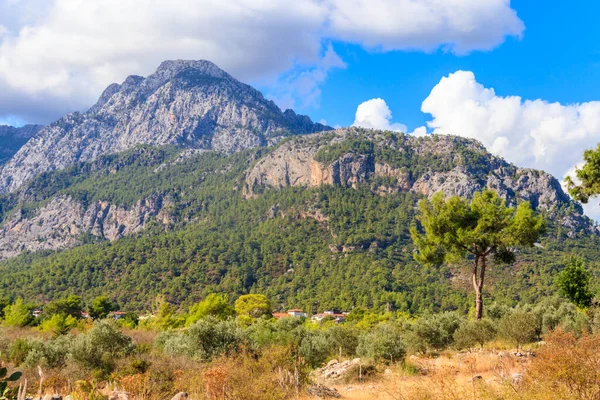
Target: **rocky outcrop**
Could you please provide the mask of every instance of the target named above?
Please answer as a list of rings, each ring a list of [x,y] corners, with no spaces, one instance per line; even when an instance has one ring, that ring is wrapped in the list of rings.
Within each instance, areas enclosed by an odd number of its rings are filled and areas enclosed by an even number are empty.
[[[166,226],[171,223],[168,207],[172,203],[162,196],[156,195],[137,202],[133,207],[116,206],[106,202],[96,202],[86,207],[81,203],[70,197],[54,197],[48,203],[36,210],[34,214],[27,217],[22,210],[18,210],[4,222],[0,231],[0,259],[10,258],[26,251],[54,250],[67,248],[80,244],[82,235],[90,234],[98,238],[112,240],[136,233],[146,228],[150,221],[156,221]]]
[[[433,136],[422,138],[401,135],[392,140],[389,135],[383,132],[352,129],[342,129],[338,131],[306,136],[285,143],[258,161],[247,174],[244,191],[247,197],[253,197],[268,188],[282,188],[290,186],[316,187],[322,185],[337,185],[345,187],[355,187],[361,183],[376,183],[378,178],[385,178],[385,183],[373,188],[380,194],[408,191],[429,197],[441,190],[447,196],[456,195],[469,198],[475,193],[487,188],[495,190],[511,205],[516,205],[518,201],[529,201],[535,209],[541,210],[566,228],[572,237],[580,233],[598,233],[592,221],[583,215],[583,210],[565,194],[558,180],[546,172],[523,168],[518,168],[491,154],[477,141],[451,136]],[[374,151],[366,153],[354,151],[343,152],[330,163],[317,162],[319,151],[358,138],[375,143]],[[409,162],[403,166],[393,166],[389,158],[390,150],[396,156],[402,153]],[[559,210],[569,208],[570,212],[559,215]]]
[[[120,152],[142,144],[151,145],[175,144],[194,149],[210,149],[228,153],[255,147],[275,144],[285,136],[316,132],[332,128],[313,123],[308,117],[296,115],[292,110],[282,111],[271,101],[267,101],[260,92],[238,81],[209,61],[178,61],[163,62],[155,73],[147,77],[130,76],[121,84],[113,84],[106,89],[96,104],[86,112],[70,114],[43,129],[16,153],[0,172],[0,193],[12,191],[21,186],[24,182],[42,172],[61,169],[80,161],[92,160],[103,154]]]
[[[0,165],[5,163],[32,137],[40,131],[44,127],[41,125],[26,125],[20,128],[4,125],[0,125]]]

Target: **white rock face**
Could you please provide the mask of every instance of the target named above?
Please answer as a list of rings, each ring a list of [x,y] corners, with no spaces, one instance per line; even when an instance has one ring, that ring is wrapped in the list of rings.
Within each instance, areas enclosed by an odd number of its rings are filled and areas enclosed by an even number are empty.
[[[393,167],[375,155],[370,156],[354,152],[342,154],[327,165],[316,160],[317,151],[326,146],[356,137],[356,129],[341,129],[336,131],[306,136],[287,142],[257,162],[247,175],[244,190],[247,197],[255,196],[267,188],[282,188],[290,186],[316,187],[322,185],[337,185],[345,187],[355,187],[360,183],[372,182],[374,178],[387,178],[387,185],[376,188],[378,194],[391,194],[399,191],[416,193],[429,197],[442,190],[446,196],[456,195],[470,199],[473,194],[487,188],[495,190],[513,207],[520,200],[529,201],[534,208],[545,212],[552,219],[561,207],[570,206],[573,210],[558,222],[568,229],[570,235],[597,233],[592,221],[583,215],[583,210],[564,193],[559,182],[551,175],[542,171],[516,167],[491,154],[477,141],[451,136],[432,136],[424,138],[407,137],[401,142],[390,141],[382,131],[367,131],[366,135],[375,145],[397,153],[411,154],[413,160],[422,164],[422,172],[412,176],[402,169]],[[476,164],[461,159],[461,149],[466,149],[480,158]],[[329,140],[319,140],[326,135]]]
[[[162,196],[156,195],[139,201],[132,207],[115,206],[106,202],[97,202],[85,207],[70,197],[54,197],[44,206],[36,210],[33,216],[26,217],[20,211],[13,215],[4,222],[0,231],[0,259],[10,258],[26,251],[54,250],[68,248],[80,243],[81,234],[91,234],[99,238],[114,240],[143,230],[149,221],[153,219],[165,225],[170,224],[170,216],[165,210],[171,203]]]
[[[44,128],[15,154],[0,171],[0,193],[14,191],[26,181],[43,172],[62,169],[76,162],[93,160],[101,155],[123,151],[142,144],[151,145],[175,144],[196,149],[210,149],[230,153],[259,146],[276,143],[287,135],[317,132],[332,128],[312,123],[308,117],[296,115],[291,109],[283,112],[271,101],[267,101],[260,92],[238,81],[209,61],[179,61],[163,62],[156,72],[148,77],[130,76],[121,85],[113,84],[106,89],[97,103],[85,113],[73,113]]]

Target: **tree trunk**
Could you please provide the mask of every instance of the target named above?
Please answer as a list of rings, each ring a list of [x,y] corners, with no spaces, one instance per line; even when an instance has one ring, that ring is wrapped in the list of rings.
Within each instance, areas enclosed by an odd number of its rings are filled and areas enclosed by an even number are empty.
[[[476,255],[472,272],[472,277],[475,294],[476,316],[476,320],[480,320],[483,315],[483,304],[482,291],[485,274],[486,264],[485,255]],[[481,258],[481,267],[479,267],[479,262]]]
[[[474,285],[476,297],[476,320],[481,320],[483,316],[483,303],[482,290],[484,282],[486,267],[486,259],[485,255],[481,255],[481,266],[479,270],[479,277],[476,279],[477,271],[475,271],[474,281]]]

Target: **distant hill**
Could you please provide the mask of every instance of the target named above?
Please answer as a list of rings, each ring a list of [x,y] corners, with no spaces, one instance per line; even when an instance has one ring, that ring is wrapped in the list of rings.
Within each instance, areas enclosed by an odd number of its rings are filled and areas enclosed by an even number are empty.
[[[26,125],[22,127],[15,127],[4,125],[0,125],[0,166],[6,163],[27,141],[41,130],[44,127],[40,125]]]
[[[566,253],[584,253],[595,271],[599,245],[594,224],[582,214],[581,207],[566,197],[556,179],[544,172],[518,168],[488,153],[477,141],[451,136],[418,137],[354,128],[290,138],[273,147],[250,149],[229,155],[220,152],[185,149],[174,145],[159,148],[144,146],[39,175],[14,192],[0,197],[2,216],[0,255],[10,258],[0,264],[0,293],[43,301],[74,292],[88,298],[105,293],[130,309],[147,310],[156,294],[164,293],[170,301],[185,306],[216,290],[236,295],[254,291],[269,295],[277,308],[351,308],[357,305],[379,309],[392,308],[418,312],[467,308],[470,283],[460,266],[420,267],[413,259],[409,231],[417,200],[438,190],[468,196],[484,187],[494,188],[512,205],[526,199],[549,219],[550,233],[540,246],[520,253],[516,266],[491,269],[489,290],[495,300],[513,304],[557,293],[552,282]]]

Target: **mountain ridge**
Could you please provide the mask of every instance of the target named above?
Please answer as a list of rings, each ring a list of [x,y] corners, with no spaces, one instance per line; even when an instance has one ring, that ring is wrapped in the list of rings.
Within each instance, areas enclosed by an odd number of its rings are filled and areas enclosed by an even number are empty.
[[[0,192],[6,193],[14,190],[38,174],[50,170],[60,170],[80,161],[90,161],[102,155],[124,151],[143,144],[159,146],[175,143],[184,147],[215,150],[227,153],[276,143],[286,136],[332,129],[319,123],[312,123],[308,117],[296,115],[291,109],[283,112],[271,101],[266,100],[259,91],[238,81],[209,61],[194,61],[176,60],[163,62],[153,74],[147,77],[130,76],[121,84],[110,85],[102,94],[97,103],[86,112],[69,114],[44,128],[12,157],[0,171]]]
[[[6,163],[27,141],[38,133],[43,127],[42,125],[30,124],[20,127],[15,127],[7,125],[0,125],[0,166]]]

